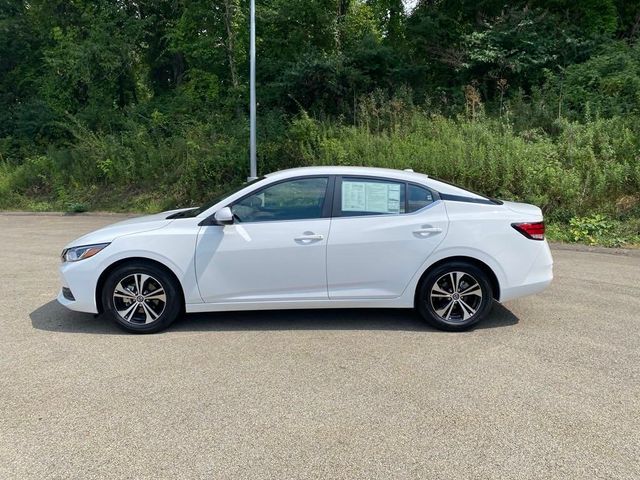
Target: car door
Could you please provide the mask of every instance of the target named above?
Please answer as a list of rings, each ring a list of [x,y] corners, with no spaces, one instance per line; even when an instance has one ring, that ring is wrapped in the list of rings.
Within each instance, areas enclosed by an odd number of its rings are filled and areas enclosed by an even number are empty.
[[[326,266],[326,245],[330,224],[332,179],[328,176],[314,176],[289,179],[266,186],[229,205],[234,215],[234,224],[224,226],[203,226],[198,237],[195,262],[197,281],[202,298],[206,303],[223,302],[253,302],[316,299],[327,299]]]
[[[438,200],[437,194],[423,186],[398,180],[363,177],[345,177],[336,178],[331,229],[327,250],[327,270],[329,299],[364,298],[392,298],[400,296],[416,272],[447,234],[448,220],[443,201]]]

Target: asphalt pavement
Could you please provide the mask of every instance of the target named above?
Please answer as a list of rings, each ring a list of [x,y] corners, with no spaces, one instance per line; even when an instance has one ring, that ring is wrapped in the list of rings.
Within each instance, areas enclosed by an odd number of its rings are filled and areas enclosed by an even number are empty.
[[[61,247],[77,236],[118,219],[112,216],[0,215],[0,479],[206,478],[211,479],[640,479],[640,253],[620,251],[579,252],[567,247],[553,248],[556,279],[543,294],[495,306],[489,319],[471,332],[445,333],[428,328],[412,311],[354,310],[218,313],[187,316],[159,335],[128,335],[102,318],[68,311],[54,302],[59,288],[57,269]]]

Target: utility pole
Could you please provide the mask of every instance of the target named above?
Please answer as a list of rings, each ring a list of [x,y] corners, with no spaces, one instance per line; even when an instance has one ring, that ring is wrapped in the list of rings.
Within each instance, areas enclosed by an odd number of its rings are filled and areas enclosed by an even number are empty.
[[[255,0],[250,0],[250,175],[248,180],[253,180],[257,178],[257,165],[256,142],[256,84],[256,57],[255,34]]]

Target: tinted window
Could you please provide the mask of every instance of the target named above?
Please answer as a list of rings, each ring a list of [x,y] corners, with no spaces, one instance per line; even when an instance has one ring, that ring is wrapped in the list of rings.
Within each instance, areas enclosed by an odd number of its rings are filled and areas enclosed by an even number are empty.
[[[321,218],[323,209],[328,182],[327,176],[320,178],[310,178],[293,180],[279,183],[265,188],[247,197],[230,207],[239,222],[256,222],[286,220]]]
[[[407,213],[415,212],[430,204],[434,201],[432,192],[425,188],[415,185],[410,184],[408,188],[408,200]]]
[[[358,178],[343,178],[341,188],[341,212],[343,216],[371,215],[382,214],[398,214],[405,213],[405,183],[392,181]]]

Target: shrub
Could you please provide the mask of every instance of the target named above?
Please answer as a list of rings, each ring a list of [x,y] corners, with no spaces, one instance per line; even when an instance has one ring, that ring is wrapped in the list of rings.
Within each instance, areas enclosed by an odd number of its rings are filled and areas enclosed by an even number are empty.
[[[640,186],[640,130],[634,118],[596,119],[582,124],[564,119],[555,120],[553,134],[541,129],[517,130],[506,120],[479,116],[450,118],[413,106],[406,96],[389,99],[380,92],[364,98],[358,109],[357,121],[349,125],[342,120],[318,120],[303,112],[291,120],[271,112],[262,119],[259,135],[259,173],[303,165],[362,165],[395,168],[408,168],[450,181],[491,196],[534,203],[542,207],[549,220],[568,224],[574,218],[576,237],[583,241],[599,238],[599,233],[581,229],[594,214],[606,215],[613,220],[637,218]],[[248,173],[247,127],[244,117],[214,117],[208,121],[186,121],[152,110],[146,121],[129,121],[122,132],[93,132],[71,119],[67,127],[75,141],[41,155],[31,155],[20,164],[0,162],[0,206],[17,208],[37,204],[38,208],[71,209],[77,208],[146,211],[198,204],[244,181]]]
[[[601,214],[596,214],[586,217],[575,217],[570,220],[570,233],[574,241],[579,242],[586,242],[590,244],[597,244],[596,238],[603,237],[610,233],[614,226],[612,222],[608,220]]]

